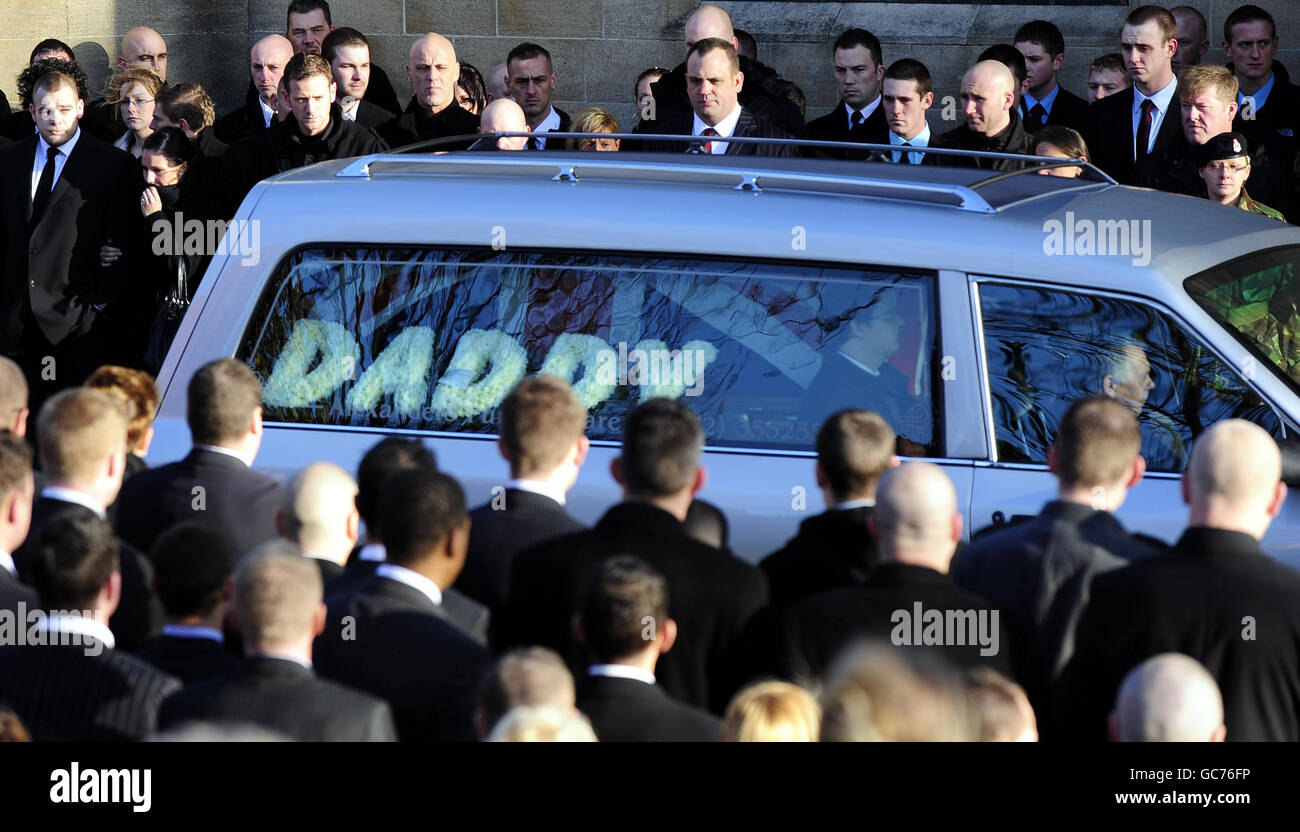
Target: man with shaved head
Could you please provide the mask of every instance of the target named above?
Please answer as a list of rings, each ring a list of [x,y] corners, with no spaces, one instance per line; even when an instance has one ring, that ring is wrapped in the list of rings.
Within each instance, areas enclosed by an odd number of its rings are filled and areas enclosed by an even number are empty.
[[[123,37],[118,65],[120,69],[141,68],[149,69],[163,81],[167,80],[168,55],[165,41],[159,33],[147,27],[135,27],[127,32]]]
[[[928,462],[910,462],[889,470],[882,476],[877,490],[875,511],[868,522],[877,541],[880,562],[864,583],[811,596],[789,607],[776,650],[776,665],[792,680],[803,683],[820,678],[841,652],[863,639],[889,639],[897,648],[941,657],[960,667],[989,666],[1004,673],[1009,672],[1009,651],[998,614],[985,598],[954,585],[948,571],[962,533],[962,518],[954,485],[940,467]]]
[[[529,132],[524,110],[512,99],[507,97],[495,100],[488,104],[482,112],[478,133],[489,134],[497,132]],[[519,151],[525,149],[528,139],[522,137],[501,137],[495,140],[485,139],[477,141],[470,149]]]
[[[508,67],[507,63],[501,63],[494,66],[485,80],[487,99],[488,103],[500,99],[513,99],[510,90]]]
[[[1213,676],[1196,660],[1178,653],[1164,653],[1148,659],[1128,673],[1120,687],[1115,710],[1110,717],[1111,741],[1130,742],[1222,742],[1226,735],[1222,696]]]
[[[406,71],[413,90],[413,96],[404,112],[382,132],[384,137],[393,148],[442,137],[477,133],[480,118],[461,108],[456,99],[456,87],[460,68],[454,47],[448,39],[438,33],[428,33],[416,40],[410,48]],[[448,150],[457,148],[444,146],[435,149]],[[472,143],[467,141],[461,148]]]
[[[1266,556],[1259,543],[1286,498],[1279,447],[1263,428],[1242,420],[1226,420],[1198,435],[1182,482],[1183,498],[1189,506],[1188,529],[1169,551],[1094,579],[1090,603],[1079,625],[1075,656],[1060,683],[1062,730],[1072,735],[1102,740],[1106,735],[1106,716],[1125,673],[1155,654],[1177,651],[1203,663],[1222,691],[1228,736],[1233,739],[1300,741],[1300,573]]]
[[[8,433],[18,438],[26,437],[29,414],[29,391],[27,382],[21,367],[15,361],[0,355],[0,433]]]
[[[212,129],[219,140],[231,144],[242,139],[260,135],[275,122],[277,110],[277,90],[286,65],[293,56],[293,47],[288,39],[277,33],[259,39],[250,50],[251,78],[250,94],[243,107],[219,118]]]
[[[965,120],[963,124],[935,138],[931,146],[969,150],[1024,154],[1033,152],[1033,136],[1025,129],[1016,107],[1016,80],[1011,70],[1000,61],[984,60],[977,63],[964,74],[961,84],[961,100]],[[947,155],[927,154],[922,163],[977,168],[991,170],[1019,170],[1025,163],[1016,160],[977,158]]]
[[[799,137],[805,134],[803,113],[786,95],[786,83],[774,70],[759,62],[739,55],[739,70],[744,79],[744,86],[739,92],[739,103],[753,115],[767,120],[786,132]],[[690,116],[693,104],[688,93],[687,63],[683,62],[652,85],[652,107],[635,129],[640,133],[658,133],[663,122]],[[688,53],[695,44],[706,39],[717,38],[730,43],[733,49],[739,49],[730,15],[721,7],[706,4],[698,7],[687,20],[685,26],[685,49]]]
[[[335,464],[323,461],[314,463],[301,470],[289,483],[283,506],[277,516],[277,524],[282,535],[299,545],[303,555],[313,559],[320,570],[323,582],[342,574],[349,555],[358,538],[360,522],[356,501],[358,486],[348,473]]]
[[[1177,73],[1188,67],[1198,65],[1210,46],[1205,17],[1196,9],[1189,6],[1176,6],[1169,10],[1175,19],[1177,32],[1178,48],[1172,60],[1172,68]]]

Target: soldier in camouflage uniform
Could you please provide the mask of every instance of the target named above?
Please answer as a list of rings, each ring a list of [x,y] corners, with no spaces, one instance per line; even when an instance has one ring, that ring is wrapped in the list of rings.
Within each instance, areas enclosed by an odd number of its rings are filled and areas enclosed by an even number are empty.
[[[1210,199],[1228,205],[1286,222],[1282,214],[1250,198],[1244,187],[1250,173],[1250,158],[1245,137],[1238,133],[1228,132],[1217,135],[1195,150],[1196,162],[1201,178],[1205,181]]]

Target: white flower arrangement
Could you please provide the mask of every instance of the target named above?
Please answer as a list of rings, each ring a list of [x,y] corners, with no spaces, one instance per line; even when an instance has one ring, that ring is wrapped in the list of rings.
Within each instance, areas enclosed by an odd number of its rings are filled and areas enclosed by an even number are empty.
[[[264,386],[263,401],[268,405],[284,407],[304,407],[322,400],[341,386],[345,379],[352,378],[360,357],[360,350],[355,337],[339,323],[311,319],[297,321]],[[313,370],[307,372],[318,355],[320,360]]]
[[[499,330],[472,329],[461,336],[447,370],[437,384],[429,404],[433,411],[448,419],[472,416],[495,408],[524,376],[527,369],[527,353],[514,338]],[[490,363],[490,370],[482,379],[475,380]]]
[[[717,349],[709,342],[697,339],[686,343],[677,356],[669,357],[666,362],[658,362],[652,356],[671,355],[663,340],[645,339],[637,343],[635,350],[641,350],[649,358],[650,372],[641,371],[658,378],[639,378],[639,398],[643,401],[655,398],[682,398],[689,383],[695,396],[703,382],[704,368],[717,359]]]
[[[410,416],[419,414],[428,397],[428,376],[433,358],[434,332],[430,327],[409,327],[400,333],[362,374],[347,396],[347,406],[354,411],[368,411],[374,408],[385,394],[393,394],[394,411],[399,415]]]
[[[583,372],[579,381],[573,385],[574,392],[585,409],[590,410],[598,406],[612,395],[617,385],[617,356],[606,341],[596,336],[581,334],[562,333],[557,337],[538,372],[552,375],[571,383],[580,366]]]

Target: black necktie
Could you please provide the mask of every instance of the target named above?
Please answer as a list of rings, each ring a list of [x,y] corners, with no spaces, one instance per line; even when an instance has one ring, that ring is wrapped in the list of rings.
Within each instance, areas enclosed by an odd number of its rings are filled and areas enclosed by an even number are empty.
[[[910,164],[911,162],[909,151],[898,151],[896,163],[899,162]],[[910,142],[906,140],[902,140],[899,147],[909,148],[911,147]]]
[[[1147,156],[1155,106],[1153,99],[1143,99],[1141,106],[1141,114],[1136,138],[1135,161],[1142,161]]]
[[[702,131],[701,135],[708,137],[715,137],[720,134],[712,127],[707,127]],[[703,152],[711,155],[713,142],[711,141],[706,141],[703,145]]]
[[[855,133],[859,132],[864,128],[866,119],[861,111],[856,111],[852,114],[850,132]]]
[[[32,205],[31,225],[35,226],[39,221],[48,203],[54,182],[55,164],[60,151],[54,147],[49,147],[47,151],[47,157],[38,182]]]
[[[1045,124],[1048,114],[1046,110],[1041,103],[1036,103],[1030,110],[1029,115],[1032,121],[1036,124]]]
[[[540,146],[536,137],[529,137],[527,145],[528,149],[533,150],[540,150]]]

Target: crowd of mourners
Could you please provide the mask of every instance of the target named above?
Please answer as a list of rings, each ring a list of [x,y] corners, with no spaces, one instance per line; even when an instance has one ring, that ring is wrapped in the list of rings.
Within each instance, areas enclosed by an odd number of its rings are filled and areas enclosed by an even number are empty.
[[[547,374],[525,378],[500,405],[501,488],[477,507],[421,440],[385,437],[351,471],[311,458],[285,483],[253,470],[263,439],[261,381],[244,362],[220,358],[183,380],[193,449],[181,460],[147,460],[159,398],[154,379],[211,251],[158,249],[176,223],[230,220],[256,182],[300,165],[388,150],[643,151],[830,157],[851,161],[1014,170],[1055,158],[1043,175],[1086,176],[1086,161],[1120,182],[1205,198],[1284,221],[1300,215],[1300,92],[1275,57],[1279,36],[1267,10],[1242,5],[1223,21],[1224,65],[1212,60],[1207,21],[1191,7],[1132,9],[1115,52],[1092,61],[1086,98],[1059,86],[1065,41],[1051,21],[1033,20],[981,55],[960,81],[960,124],[931,134],[931,73],[912,56],[885,63],[878,39],[863,27],[845,30],[831,47],[839,104],[809,120],[800,88],[758,60],[756,43],[719,7],[703,4],[686,20],[683,62],[645,70],[632,85],[638,120],[628,132],[602,107],[570,117],[551,103],[557,72],[544,46],[522,42],[485,74],[458,60],[450,40],[431,32],[412,43],[405,74],[414,93],[404,107],[359,30],[335,25],[324,0],[293,0],[285,31],[253,44],[245,105],[220,117],[201,85],[167,81],[167,43],[151,28],[130,29],[105,96],[94,98],[70,46],[42,40],[17,80],[20,109],[0,120],[0,258],[0,689],[0,739],[579,740],[1300,740],[1300,574],[1263,554],[1259,542],[1286,500],[1279,447],[1262,428],[1232,419],[1199,434],[1183,474],[1187,529],[1173,545],[1126,530],[1113,516],[1144,476],[1140,430],[1132,410],[1102,395],[1075,401],[1063,418],[1049,458],[1060,492],[1037,516],[987,529],[964,530],[956,488],[940,466],[903,461],[890,421],[864,408],[832,413],[817,432],[815,472],[826,510],[794,525],[786,543],[753,565],[730,551],[726,516],[709,502],[700,421],[681,399],[647,399],[627,417],[607,510],[589,529],[566,511],[566,496],[588,456],[587,414],[568,383]],[[795,147],[792,137],[850,144]]]

